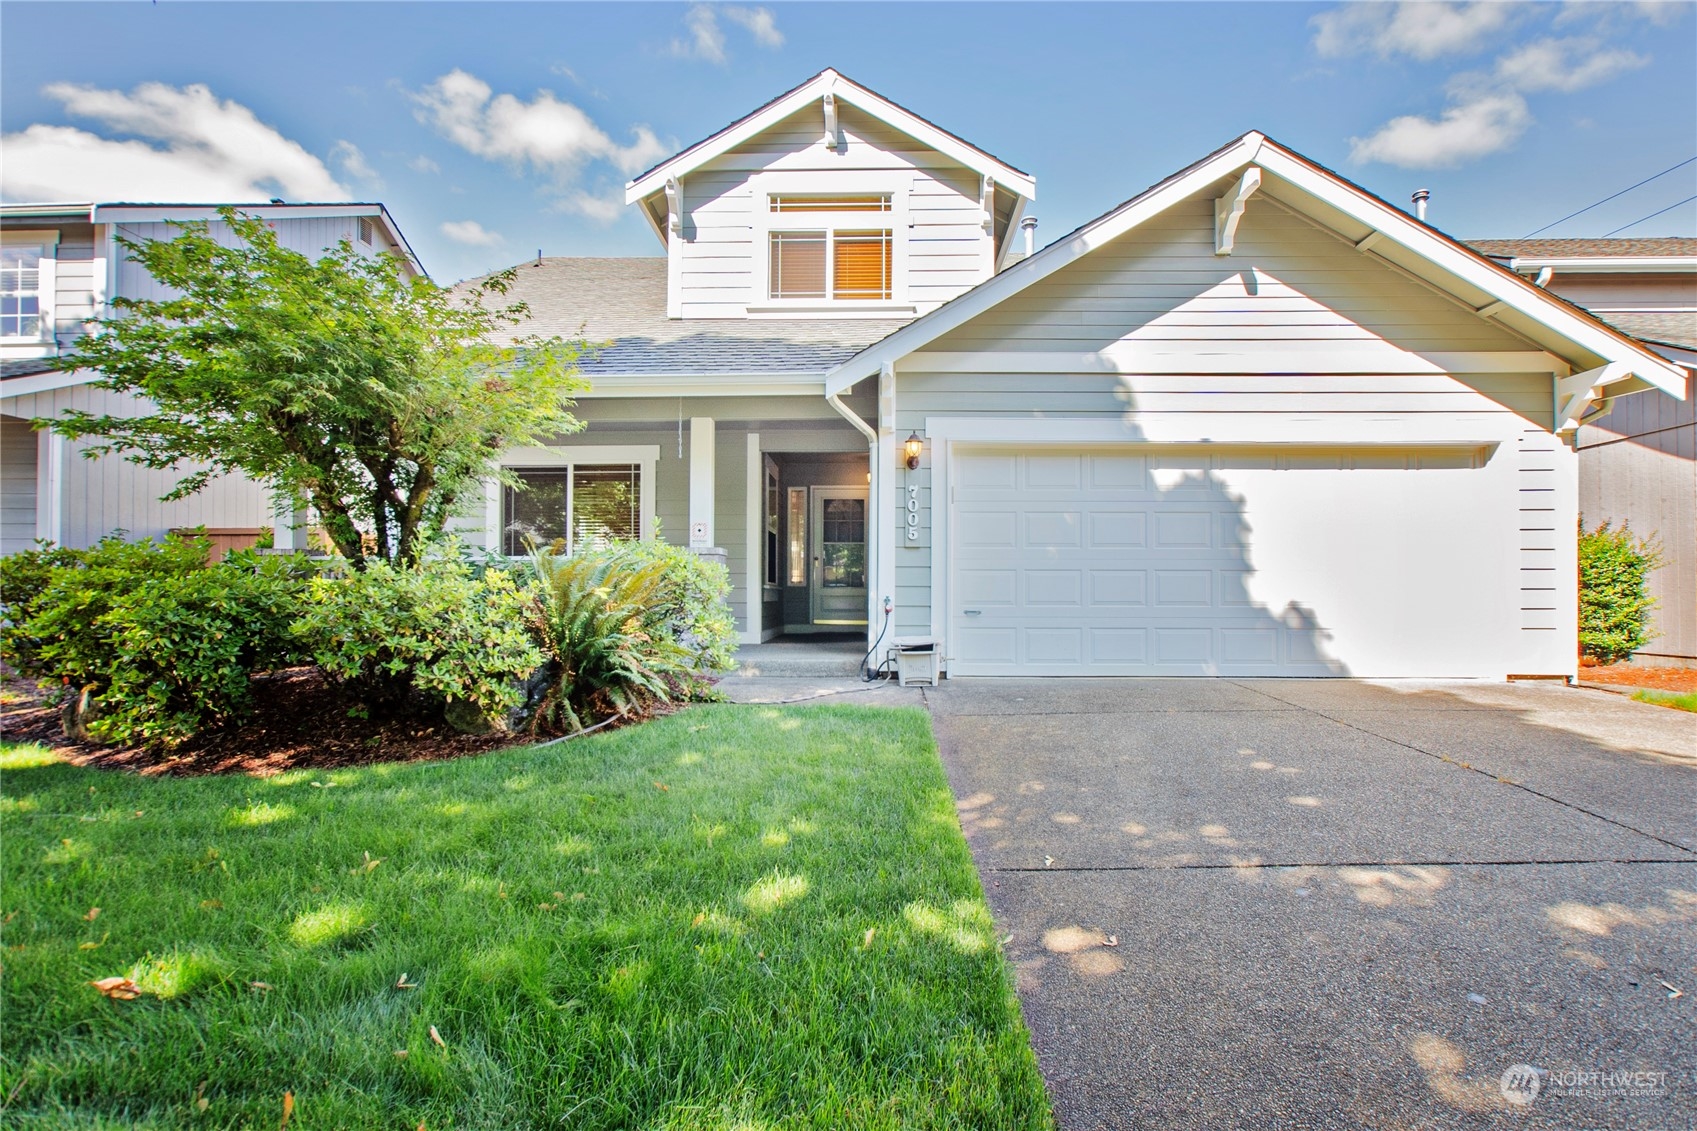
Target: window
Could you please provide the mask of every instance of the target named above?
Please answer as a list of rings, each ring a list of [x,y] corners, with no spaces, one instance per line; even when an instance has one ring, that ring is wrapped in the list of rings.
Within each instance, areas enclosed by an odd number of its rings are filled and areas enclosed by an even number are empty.
[[[506,486],[502,493],[502,552],[509,556],[523,555],[534,545],[552,545],[567,553],[583,547],[601,545],[614,540],[633,540],[640,537],[641,465],[585,465],[540,469],[512,469],[527,487],[521,491]]]
[[[803,488],[791,488],[788,492],[788,584],[792,586],[806,586],[808,577],[806,529],[807,521],[807,490]]]
[[[359,241],[370,246],[374,240],[374,226],[372,221],[365,217],[358,217],[357,222],[357,233]]]
[[[39,339],[43,337],[42,266],[47,250],[42,244],[7,243],[0,251],[0,337]]]
[[[775,462],[768,457],[764,461],[765,480],[764,517],[764,561],[763,580],[765,585],[775,587],[780,584],[780,573],[782,566],[782,547],[780,539],[781,499],[778,471]]]
[[[816,224],[840,218],[841,224],[797,230],[770,230],[769,235],[769,298],[785,300],[879,301],[893,298],[893,233],[889,227],[866,227],[858,213],[889,213],[892,209],[892,193],[845,196],[812,196],[775,193],[768,198],[771,214],[809,214]]]

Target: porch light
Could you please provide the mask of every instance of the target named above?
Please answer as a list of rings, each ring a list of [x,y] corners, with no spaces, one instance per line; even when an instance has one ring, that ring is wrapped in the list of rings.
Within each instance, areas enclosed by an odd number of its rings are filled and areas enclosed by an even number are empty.
[[[904,444],[905,462],[906,468],[911,471],[918,468],[923,448],[923,442],[916,432],[912,432]]]

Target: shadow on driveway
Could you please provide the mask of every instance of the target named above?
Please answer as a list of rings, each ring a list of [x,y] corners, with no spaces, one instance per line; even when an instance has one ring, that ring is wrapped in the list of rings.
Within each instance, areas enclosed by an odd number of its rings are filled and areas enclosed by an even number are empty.
[[[1227,680],[958,680],[926,694],[962,821],[1017,974],[1021,999],[1063,1128],[1200,1127],[1525,1127],[1691,1127],[1697,1114],[1697,728],[1690,716],[1597,693],[1551,686]],[[1502,1089],[1503,1074],[1519,1064],[1541,1069],[1539,1094]]]

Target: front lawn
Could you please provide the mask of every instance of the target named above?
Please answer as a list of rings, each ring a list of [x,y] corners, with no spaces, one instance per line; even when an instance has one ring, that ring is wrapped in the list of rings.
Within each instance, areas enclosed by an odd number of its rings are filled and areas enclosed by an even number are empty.
[[[463,760],[248,777],[152,778],[75,768],[32,746],[0,753],[4,1024],[0,1085],[7,1125],[115,1122],[164,1127],[278,1127],[292,1096],[291,1129],[346,1127],[774,1128],[1048,1128],[1048,1102],[923,713],[872,708],[714,706],[548,748],[514,749]],[[107,976],[133,977],[143,996],[111,1001],[89,984]]]

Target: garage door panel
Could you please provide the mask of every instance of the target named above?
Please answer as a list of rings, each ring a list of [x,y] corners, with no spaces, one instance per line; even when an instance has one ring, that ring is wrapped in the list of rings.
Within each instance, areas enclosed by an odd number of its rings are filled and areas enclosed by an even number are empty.
[[[1198,548],[1211,546],[1210,530],[1216,518],[1209,512],[1168,512],[1156,514],[1154,545],[1159,548]]]
[[[957,631],[957,651],[961,657],[968,658],[968,662],[993,668],[998,665],[1016,665],[1018,661],[1017,645],[1018,635],[1014,628],[990,628],[966,627]]]
[[[1278,631],[1270,628],[1223,628],[1218,630],[1220,659],[1222,663],[1275,664],[1278,660]]]
[[[1027,663],[1036,665],[1053,664],[1079,665],[1083,662],[1083,628],[1043,628],[1025,630],[1025,659]]]
[[[1089,632],[1089,660],[1093,665],[1120,667],[1128,665],[1145,665],[1148,659],[1148,630],[1141,628],[1091,628]]]
[[[1089,599],[1092,605],[1100,607],[1139,607],[1147,604],[1147,572],[1142,570],[1104,569],[1093,569],[1089,571],[1090,580]]]
[[[1012,607],[1017,604],[1017,584],[1018,572],[1012,569],[992,570],[976,569],[961,570],[958,578],[959,594],[966,607],[1002,606]]]
[[[1175,628],[1157,628],[1152,632],[1155,648],[1154,661],[1158,664],[1207,664],[1213,660],[1212,631],[1206,628]]]
[[[1154,584],[1154,605],[1161,607],[1209,607],[1211,603],[1212,580],[1211,572],[1206,570],[1158,570],[1153,572]]]
[[[1081,485],[1081,456],[1077,455],[1025,456],[1025,485],[1028,489],[1041,490],[1063,489],[1075,492]]]
[[[1088,457],[1090,486],[1098,490],[1105,489],[1121,492],[1132,491],[1138,493],[1146,493],[1148,487],[1147,474],[1147,462],[1142,455],[1118,455],[1096,454]]]
[[[973,493],[1014,490],[1017,484],[1017,457],[1010,455],[978,454],[968,454],[960,457],[958,467],[958,492],[963,499]]]
[[[968,551],[980,548],[1012,548],[1016,543],[1017,520],[1014,513],[1006,510],[976,511],[963,510],[958,517],[958,537],[961,548]]]
[[[1040,607],[1062,607],[1081,610],[1084,606],[1083,573],[1078,570],[1031,570],[1026,573],[1026,604]]]
[[[1082,515],[1075,511],[1053,512],[1038,511],[1026,513],[1025,517],[1023,546],[1047,549],[1051,547],[1076,547],[1082,544]]]
[[[1109,548],[1140,547],[1147,544],[1147,513],[1140,511],[1102,511],[1092,510],[1089,515],[1087,525],[1089,532],[1089,545],[1094,548]]]

